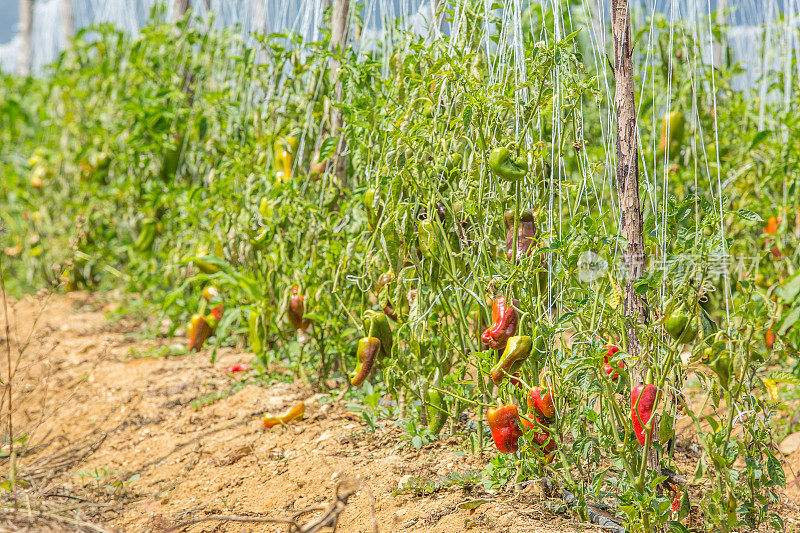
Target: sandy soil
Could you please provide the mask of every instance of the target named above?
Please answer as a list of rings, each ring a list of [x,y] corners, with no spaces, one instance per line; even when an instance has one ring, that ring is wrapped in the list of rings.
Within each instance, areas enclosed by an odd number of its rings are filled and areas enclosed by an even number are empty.
[[[175,339],[146,340],[139,323],[131,320],[108,321],[107,314],[116,304],[110,295],[70,294],[10,301],[12,362],[17,360],[17,341],[23,349],[14,383],[15,434],[28,436],[17,461],[19,477],[32,485],[11,509],[6,496],[0,527],[6,530],[165,531],[184,520],[223,515],[290,518],[299,510],[332,503],[336,492],[355,486],[361,489],[350,497],[339,517],[338,532],[373,532],[373,513],[380,531],[523,531],[528,532],[601,531],[564,515],[563,501],[532,494],[486,494],[481,487],[451,487],[426,496],[392,495],[399,485],[417,477],[431,479],[452,473],[483,469],[485,462],[469,454],[457,439],[445,439],[416,451],[393,423],[381,423],[374,433],[342,404],[330,404],[331,399],[297,383],[249,384],[237,385],[243,375],[229,376],[224,371],[229,365],[249,362],[252,355],[237,349],[222,349],[213,365],[208,352],[168,357],[146,356],[175,343]],[[185,531],[287,531],[287,525],[206,521],[187,527]],[[301,399],[306,405],[305,420],[265,431],[260,420],[264,412],[280,412]],[[299,523],[307,523],[324,512],[319,510],[299,516]],[[486,499],[474,510],[460,508],[461,503]],[[0,467],[8,469],[8,445]],[[223,397],[213,402],[201,401],[215,393]]]

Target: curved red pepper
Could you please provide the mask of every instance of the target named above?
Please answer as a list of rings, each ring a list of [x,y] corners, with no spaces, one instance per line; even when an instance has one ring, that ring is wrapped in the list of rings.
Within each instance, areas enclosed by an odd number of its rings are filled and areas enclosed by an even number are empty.
[[[556,413],[551,390],[537,386],[533,386],[529,393],[528,400],[528,404],[530,408],[534,409],[536,415],[548,419],[554,418]]]
[[[508,339],[515,335],[517,329],[519,317],[517,312],[513,305],[507,307],[505,297],[501,296],[494,299],[492,307],[492,318],[493,324],[482,333],[481,340],[486,346],[492,349],[499,350],[505,349]]]
[[[300,294],[300,288],[296,285],[292,287],[287,314],[290,323],[294,329],[306,330],[310,324],[310,320],[303,320],[303,316],[305,313],[305,306],[304,301],[305,295]]]
[[[487,420],[496,446],[501,453],[515,453],[518,449],[518,441],[523,433],[520,427],[520,418],[515,404],[508,404],[494,408],[490,408],[487,413]]]
[[[655,409],[655,402],[658,389],[655,385],[638,385],[631,391],[631,417],[636,438],[640,445],[644,445],[647,438],[644,427],[652,416]],[[652,441],[654,426],[650,426],[649,434]]]
[[[615,369],[613,367],[609,360],[612,357],[621,350],[617,346],[609,344],[604,346],[607,350],[607,351],[604,357],[604,362],[603,366],[604,370],[607,375],[611,375],[611,380],[616,381],[619,376],[619,372]],[[617,365],[617,369],[622,369],[624,365],[624,361],[619,361]]]

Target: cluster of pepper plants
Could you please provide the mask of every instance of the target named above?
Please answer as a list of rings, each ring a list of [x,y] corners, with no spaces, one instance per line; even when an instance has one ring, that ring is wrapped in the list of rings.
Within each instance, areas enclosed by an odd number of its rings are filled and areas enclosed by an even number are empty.
[[[697,64],[702,41],[669,42],[669,24],[656,16],[655,60],[642,67],[637,80],[658,89],[640,93],[643,218],[649,268],[634,286],[647,303],[650,319],[634,326],[641,357],[629,354],[631,324],[624,314],[622,251],[607,118],[613,102],[613,73],[588,59],[587,17],[568,17],[581,3],[562,1],[556,11],[535,5],[519,13],[525,32],[519,48],[503,46],[514,18],[471,2],[441,2],[438,14],[459,31],[441,38],[393,32],[394,40],[370,51],[351,46],[332,52],[328,33],[317,43],[289,35],[256,36],[256,45],[230,30],[212,30],[190,16],[173,25],[157,7],[150,24],[135,38],[105,26],[85,30],[43,77],[23,80],[3,75],[0,141],[18,140],[0,159],[4,176],[4,265],[19,291],[47,282],[64,289],[113,287],[123,281],[171,318],[170,335],[187,335],[190,349],[201,349],[213,332],[216,345],[241,343],[254,353],[253,367],[263,375],[282,367],[323,389],[335,377],[343,387],[387,395],[380,415],[403,420],[430,439],[443,432],[463,434],[474,454],[497,452],[488,469],[520,484],[546,476],[575,497],[579,515],[606,504],[630,530],[673,529],[734,530],[768,523],[780,530],[777,489],[786,483],[771,431],[800,375],[797,360],[800,279],[795,275],[799,221],[797,119],[769,101],[766,128],[749,96],[731,88],[735,64],[714,71]],[[331,60],[340,65],[341,100],[332,81]],[[361,20],[355,12],[351,22],[355,35]],[[337,112],[345,125],[335,131]]]

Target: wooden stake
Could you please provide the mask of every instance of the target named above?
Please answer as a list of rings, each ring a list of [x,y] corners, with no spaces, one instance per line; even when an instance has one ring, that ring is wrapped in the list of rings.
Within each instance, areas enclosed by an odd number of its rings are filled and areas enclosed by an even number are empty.
[[[631,387],[645,382],[646,364],[636,328],[638,324],[646,323],[649,317],[647,301],[636,293],[634,287],[635,281],[643,275],[646,264],[646,253],[643,236],[643,220],[639,192],[638,136],[631,40],[629,5],[628,0],[611,0],[612,29],[614,44],[615,109],[616,113],[616,181],[621,213],[620,228],[622,234],[629,244],[623,254],[624,264],[628,274],[625,291],[624,313],[627,319],[626,327],[628,339],[627,350],[630,355],[638,357],[639,361],[630,371]],[[657,452],[651,447],[647,462],[650,469],[657,469],[659,462]],[[658,424],[658,418],[654,417],[653,424]]]
[[[60,7],[61,5],[62,29],[62,42],[65,49],[69,48],[75,32],[74,23],[73,0],[61,0]]]
[[[173,22],[178,20],[185,15],[188,10],[190,4],[190,0],[174,0],[173,7]]]
[[[29,76],[32,68],[32,35],[33,13],[33,0],[20,0],[19,7],[20,31],[19,29],[20,39],[17,62],[17,74],[21,76]]]

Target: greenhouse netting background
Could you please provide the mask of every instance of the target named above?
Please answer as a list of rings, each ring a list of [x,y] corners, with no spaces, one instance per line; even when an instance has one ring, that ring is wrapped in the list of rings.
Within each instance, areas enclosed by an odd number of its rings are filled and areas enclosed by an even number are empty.
[[[637,0],[635,16],[639,24],[645,24],[648,15],[658,10],[671,20],[707,20],[723,21],[731,26],[725,37],[734,62],[739,62],[746,72],[741,81],[742,87],[753,86],[765,64],[775,68],[791,63],[798,52],[800,0],[647,0]],[[298,33],[306,40],[314,40],[319,36],[325,2],[321,0],[191,0],[191,8],[218,28],[238,25],[246,37],[255,32],[271,33],[289,31]],[[434,0],[363,0],[353,3],[360,6],[364,24],[363,36],[358,43],[364,46],[380,41],[386,21],[402,19],[404,28],[411,32],[423,34],[429,31]],[[100,23],[110,23],[123,30],[135,33],[145,25],[157,0],[72,0],[74,27],[79,29]],[[33,49],[32,66],[34,72],[41,72],[43,67],[55,59],[64,46],[62,15],[64,0],[35,0],[32,36]],[[19,0],[0,0],[0,43],[0,68],[7,72],[13,71],[16,65],[19,40],[17,33]],[[608,0],[582,0],[570,2],[573,13],[590,13],[596,28],[608,24]],[[719,4],[727,8],[725,19],[718,19],[716,13]],[[764,54],[762,44],[766,38],[770,45],[767,49],[771,54]],[[713,54],[707,49],[704,60],[710,62]],[[487,10],[495,3],[491,0],[485,0]],[[526,1],[514,0],[515,4],[525,5]],[[553,0],[538,0],[545,4],[551,4]],[[168,10],[172,10],[172,2],[168,2]]]

